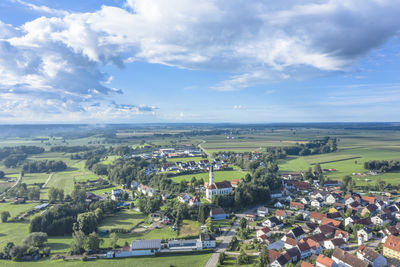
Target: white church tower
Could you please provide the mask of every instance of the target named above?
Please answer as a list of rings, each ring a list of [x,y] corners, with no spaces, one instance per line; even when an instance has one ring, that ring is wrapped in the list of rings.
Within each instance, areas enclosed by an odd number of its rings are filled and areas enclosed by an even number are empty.
[[[211,163],[210,167],[209,178],[209,184],[208,184],[209,186],[214,184],[214,177],[213,166]]]

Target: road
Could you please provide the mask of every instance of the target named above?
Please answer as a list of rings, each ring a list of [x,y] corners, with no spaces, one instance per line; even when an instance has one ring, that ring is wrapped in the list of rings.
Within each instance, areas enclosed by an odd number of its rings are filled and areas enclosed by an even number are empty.
[[[204,140],[203,139],[201,144],[198,145],[201,150],[207,155],[207,157],[211,159],[211,157],[210,153],[209,153],[202,147],[202,143],[203,145],[206,141]]]
[[[18,178],[14,185],[13,185],[7,190],[0,195],[1,196],[5,195],[6,193],[7,192],[12,189],[19,184],[22,179],[22,173],[20,173]]]
[[[42,190],[43,189],[47,186],[48,183],[51,179],[54,173],[51,173],[46,181],[42,186]]]
[[[237,215],[237,219],[235,221],[233,225],[227,233],[220,238],[221,241],[219,245],[215,248],[214,252],[211,256],[210,258],[204,266],[205,267],[213,267],[217,266],[220,252],[225,252],[226,249],[233,236],[236,234],[235,231],[238,226],[239,221],[241,217],[243,217],[244,216]]]

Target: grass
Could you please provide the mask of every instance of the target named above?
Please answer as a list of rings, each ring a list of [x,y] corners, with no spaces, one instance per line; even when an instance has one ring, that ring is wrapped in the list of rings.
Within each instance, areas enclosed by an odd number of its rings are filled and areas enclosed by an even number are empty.
[[[233,179],[237,179],[244,178],[247,172],[243,172],[239,170],[233,170],[231,171],[215,171],[214,174],[214,179],[217,183],[218,182],[226,180],[230,181]],[[178,183],[182,181],[189,181],[193,178],[191,177],[196,177],[196,179],[201,179],[202,177],[204,181],[208,181],[209,177],[209,173],[208,172],[204,172],[202,173],[190,174],[186,175],[176,176],[171,178],[174,182]]]
[[[181,162],[186,163],[190,161],[195,161],[197,164],[200,160],[204,160],[204,158],[200,157],[184,157],[182,158],[169,158],[168,157],[167,162]]]
[[[181,227],[180,225],[178,237],[181,237],[199,235],[200,233],[200,228],[201,224],[199,222],[195,221],[187,220],[183,220],[183,223]]]
[[[68,267],[83,266],[108,267],[111,266],[128,267],[132,266],[139,267],[146,267],[150,266],[155,267],[162,267],[169,266],[184,267],[188,266],[195,267],[203,267],[208,260],[211,254],[200,254],[198,255],[167,256],[159,257],[141,257],[135,258],[113,259],[105,259],[85,262],[79,261],[46,260],[42,260],[35,262],[22,262],[2,261],[0,262],[2,266],[23,266],[64,266]]]
[[[40,203],[33,203],[28,201],[26,204],[16,204],[5,202],[7,203],[0,203],[0,213],[4,211],[9,211],[12,218],[22,213],[34,208],[35,206],[39,204]]]
[[[132,210],[125,209],[111,216],[108,216],[102,220],[101,224],[99,225],[99,229],[102,230],[110,230],[114,228],[127,229],[127,230],[131,229],[137,225],[139,223],[146,219],[145,215],[139,212]]]
[[[0,248],[3,248],[7,243],[8,242],[12,242],[15,244],[21,244],[21,243],[29,233],[29,223],[30,222],[27,221],[23,222],[14,222],[0,223]]]

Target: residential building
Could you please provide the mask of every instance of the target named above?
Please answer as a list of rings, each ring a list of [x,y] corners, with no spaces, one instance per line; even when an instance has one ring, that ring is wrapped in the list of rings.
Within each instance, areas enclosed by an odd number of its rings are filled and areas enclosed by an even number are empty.
[[[345,267],[368,267],[369,263],[358,258],[352,254],[345,251],[339,248],[335,248],[332,255],[332,259],[337,265]]]
[[[267,216],[269,211],[267,207],[259,207],[257,210],[257,216],[261,217],[265,217]]]
[[[161,246],[161,240],[159,239],[155,239],[151,240],[136,240],[132,241],[131,246],[131,255],[134,256],[154,255],[155,253],[160,252]]]
[[[214,234],[208,234],[202,233],[200,236],[200,240],[203,249],[208,248],[215,248],[216,246],[216,238]]]
[[[399,237],[391,235],[387,237],[385,242],[383,245],[383,256],[387,258],[392,258],[398,260],[400,260],[400,237]]]
[[[335,238],[337,239],[333,239],[325,241],[324,240],[324,245],[325,249],[330,249],[341,248],[345,248],[346,246],[346,242],[341,238]]]
[[[281,220],[285,219],[287,216],[286,212],[283,210],[277,209],[276,212],[276,217]]]
[[[316,267],[336,267],[338,266],[332,259],[321,254],[317,257],[316,262]]]
[[[213,220],[223,220],[227,218],[228,216],[222,208],[215,208],[210,210],[210,216],[212,219]]]
[[[378,253],[374,250],[365,246],[366,245],[360,245],[356,252],[358,258],[362,260],[367,261],[371,266],[372,267],[378,267],[387,266],[387,261],[385,257]]]
[[[362,240],[365,242],[369,241],[372,237],[372,229],[368,227],[364,227],[364,228],[357,231],[357,236],[362,237]]]

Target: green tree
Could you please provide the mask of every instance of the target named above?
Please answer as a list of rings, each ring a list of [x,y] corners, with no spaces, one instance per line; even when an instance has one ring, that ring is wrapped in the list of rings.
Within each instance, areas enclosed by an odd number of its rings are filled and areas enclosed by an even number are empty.
[[[210,216],[208,219],[207,217],[206,224],[206,232],[209,233],[213,233],[214,231],[214,227],[213,222]]]
[[[41,232],[34,232],[32,233],[31,233],[24,239],[23,244],[27,246],[31,246],[41,248],[43,248],[45,244],[48,240],[48,236],[47,233]]]
[[[322,169],[319,163],[317,163],[314,168],[314,171],[318,174],[319,174],[323,173]]]
[[[86,241],[86,237],[83,231],[75,231],[72,235],[73,239],[71,244],[71,248],[70,249],[72,253],[80,254],[84,252],[84,249]]]
[[[203,205],[199,205],[198,216],[198,221],[202,224],[206,223],[205,222],[205,207]]]
[[[241,229],[245,229],[247,227],[247,223],[248,223],[246,218],[242,217],[239,221],[239,226]]]
[[[93,250],[95,251],[99,250],[100,246],[104,241],[103,239],[99,238],[99,237],[96,232],[91,232],[93,233],[89,234],[86,240],[86,245],[88,252],[89,250]]]
[[[110,245],[114,250],[117,246],[118,238],[118,235],[114,232],[110,234]]]
[[[4,178],[5,174],[3,171],[0,171],[0,178]]]
[[[48,192],[49,202],[52,203],[56,202],[57,200],[58,195],[58,191],[57,188],[51,187],[50,188]]]
[[[221,252],[219,255],[219,259],[218,260],[220,265],[223,265],[225,259],[225,255],[224,252]]]
[[[241,248],[239,256],[237,258],[237,263],[238,265],[242,265],[249,264],[249,257],[245,252],[243,248]]]
[[[8,218],[12,216],[10,215],[9,211],[4,211],[2,212],[1,213],[1,220],[3,223],[7,222]]]
[[[267,267],[270,263],[268,251],[266,247],[264,247],[261,252],[260,255],[260,267]]]
[[[96,216],[94,212],[85,212],[87,213],[83,213],[79,214],[73,228],[76,231],[82,231],[86,234],[88,234],[96,231],[97,229],[98,222]]]

